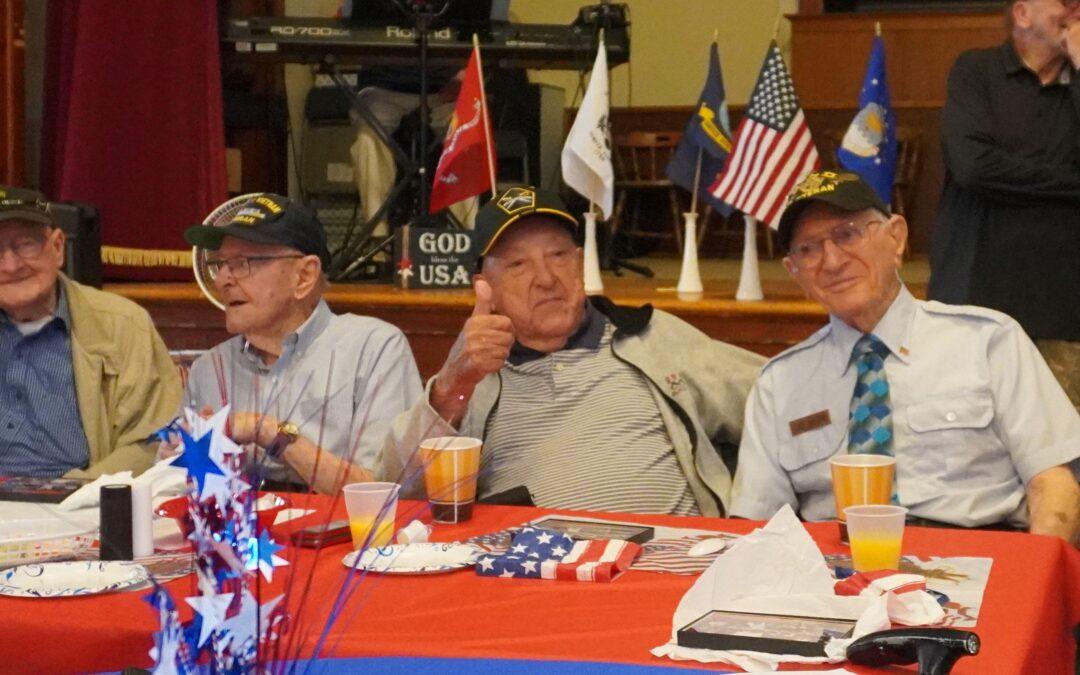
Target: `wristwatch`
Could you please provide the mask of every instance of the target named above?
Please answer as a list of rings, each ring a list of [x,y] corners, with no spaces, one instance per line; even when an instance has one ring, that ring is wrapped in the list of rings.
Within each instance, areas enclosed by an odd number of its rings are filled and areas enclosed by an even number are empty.
[[[273,459],[279,460],[287,446],[296,441],[299,436],[299,427],[294,423],[286,421],[278,424],[277,433],[271,442],[265,449],[268,456]]]

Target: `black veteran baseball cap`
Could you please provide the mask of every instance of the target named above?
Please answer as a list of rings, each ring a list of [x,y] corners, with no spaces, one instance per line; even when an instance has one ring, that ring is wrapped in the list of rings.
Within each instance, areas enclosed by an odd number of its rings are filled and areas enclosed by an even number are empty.
[[[10,220],[23,220],[50,226],[54,224],[49,209],[49,204],[41,193],[30,189],[8,186],[0,186],[0,222]]]
[[[223,225],[196,225],[188,228],[184,233],[184,238],[193,245],[212,250],[219,250],[225,237],[230,236],[256,243],[286,245],[294,248],[306,255],[316,255],[320,258],[324,272],[329,268],[330,260],[324,228],[312,210],[283,196],[269,193],[256,194],[241,206],[228,222]]]
[[[482,263],[483,256],[487,255],[498,239],[510,226],[525,217],[536,214],[550,215],[558,222],[566,226],[576,240],[578,236],[578,221],[567,209],[563,202],[557,195],[528,186],[511,186],[484,205],[478,212],[473,233],[473,239],[478,258],[477,262],[478,268]]]
[[[797,221],[802,212],[815,201],[825,203],[845,211],[855,212],[873,208],[888,216],[892,214],[873,188],[856,174],[851,172],[815,171],[806,176],[791,192],[787,198],[787,205],[781,217],[777,234],[778,243],[781,251],[788,251]]]

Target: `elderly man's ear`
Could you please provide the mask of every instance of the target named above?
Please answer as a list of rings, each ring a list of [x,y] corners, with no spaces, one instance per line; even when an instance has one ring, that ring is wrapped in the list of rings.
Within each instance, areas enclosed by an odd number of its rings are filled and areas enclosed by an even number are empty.
[[[324,283],[323,272],[320,259],[314,255],[308,255],[301,259],[296,268],[297,281],[295,291],[295,297],[302,298],[309,296],[314,291],[318,292],[321,291]]]
[[[904,217],[900,215],[892,215],[887,222],[885,230],[893,240],[894,244],[895,260],[897,267],[901,266],[903,259],[903,255],[906,249],[908,236],[908,226]]]

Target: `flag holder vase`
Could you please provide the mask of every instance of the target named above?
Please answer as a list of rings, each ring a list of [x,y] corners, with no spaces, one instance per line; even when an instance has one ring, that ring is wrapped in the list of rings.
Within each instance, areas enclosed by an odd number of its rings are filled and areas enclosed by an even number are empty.
[[[743,258],[741,266],[739,283],[736,293],[736,301],[759,301],[764,299],[761,283],[759,270],[756,238],[757,224],[757,219],[744,214],[745,225]]]
[[[696,301],[702,299],[704,291],[698,263],[697,234],[697,222],[698,214],[694,212],[685,212],[683,215],[685,228],[682,264],[676,290],[678,298],[685,301]]]

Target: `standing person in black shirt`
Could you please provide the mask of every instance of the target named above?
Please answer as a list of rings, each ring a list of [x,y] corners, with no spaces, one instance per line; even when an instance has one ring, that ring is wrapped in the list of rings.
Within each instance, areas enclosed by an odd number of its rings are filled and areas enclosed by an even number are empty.
[[[931,247],[930,298],[953,303],[970,303],[998,309],[1015,317],[1037,344],[1074,404],[1080,409],[1080,72],[1080,0],[1006,0],[1006,21],[1011,37],[1000,47],[965,51],[951,70],[942,118],[942,142],[947,173]]]

